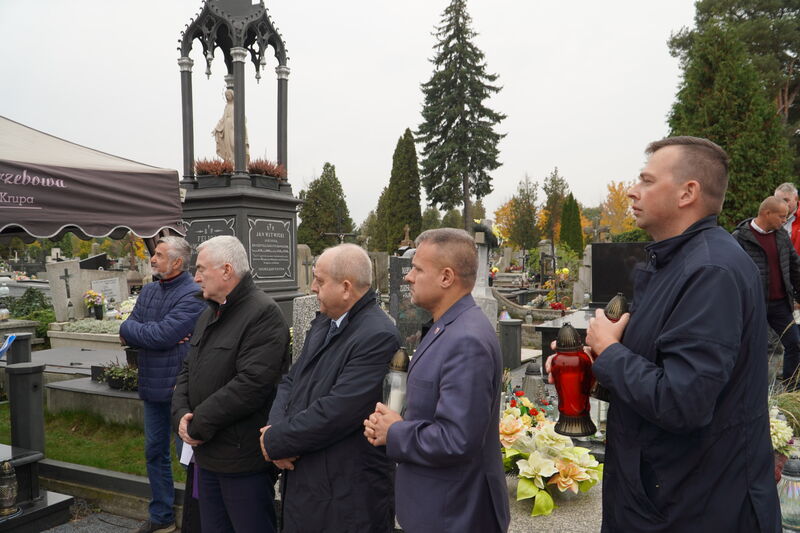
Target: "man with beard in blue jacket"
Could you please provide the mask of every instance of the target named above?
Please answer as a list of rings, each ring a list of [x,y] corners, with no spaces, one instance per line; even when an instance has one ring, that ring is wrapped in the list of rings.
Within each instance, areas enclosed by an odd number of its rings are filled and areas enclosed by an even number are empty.
[[[152,496],[149,506],[149,518],[136,533],[167,533],[176,529],[173,509],[174,493],[169,442],[177,437],[171,427],[171,400],[177,377],[190,345],[185,342],[194,329],[198,317],[206,309],[206,303],[198,297],[200,288],[187,271],[191,254],[190,245],[181,237],[169,236],[160,239],[150,262],[154,281],[144,286],[130,317],[120,324],[121,342],[138,348],[138,391],[144,407],[145,452],[148,477]]]
[[[656,241],[647,247],[649,262],[636,273],[632,311],[614,324],[599,309],[589,325],[586,341],[597,358],[592,369],[597,380],[611,392],[603,489],[603,532],[780,532],[780,511],[773,474],[774,462],[769,429],[767,367],[767,323],[762,284],[757,268],[731,235],[717,224],[727,188],[727,153],[709,140],[690,137],[672,137],[648,145],[649,161],[628,193],[638,225]]]

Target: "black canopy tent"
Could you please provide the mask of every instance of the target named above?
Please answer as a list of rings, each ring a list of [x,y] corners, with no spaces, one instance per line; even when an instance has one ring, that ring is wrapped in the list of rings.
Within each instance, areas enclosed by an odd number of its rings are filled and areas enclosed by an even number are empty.
[[[152,253],[157,236],[183,233],[178,171],[159,168],[100,152],[47,134],[0,116],[0,238],[19,237],[28,242],[35,238],[60,238],[68,231],[83,239],[98,237],[123,238],[129,231],[145,240]]]

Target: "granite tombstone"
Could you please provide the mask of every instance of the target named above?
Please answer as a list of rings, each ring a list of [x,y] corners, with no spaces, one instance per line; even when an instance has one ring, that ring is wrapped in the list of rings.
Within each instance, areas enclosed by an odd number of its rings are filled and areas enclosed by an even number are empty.
[[[410,354],[416,349],[421,339],[423,325],[431,320],[431,315],[425,310],[414,305],[411,300],[410,286],[404,278],[411,268],[411,258],[391,256],[389,260],[389,273],[390,315],[395,321],[397,327],[400,332],[402,345]]]

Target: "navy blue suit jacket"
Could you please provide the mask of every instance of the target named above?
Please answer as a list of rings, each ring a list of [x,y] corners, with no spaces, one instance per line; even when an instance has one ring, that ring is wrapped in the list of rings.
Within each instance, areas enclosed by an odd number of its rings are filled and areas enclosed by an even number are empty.
[[[502,362],[496,334],[489,321],[470,295],[466,295],[452,306],[435,322],[422,340],[409,366],[407,407],[403,421],[393,424],[388,431],[387,455],[398,462],[395,493],[397,519],[407,533],[475,532],[488,533],[506,531],[509,523],[508,492],[501,459],[498,432]]]

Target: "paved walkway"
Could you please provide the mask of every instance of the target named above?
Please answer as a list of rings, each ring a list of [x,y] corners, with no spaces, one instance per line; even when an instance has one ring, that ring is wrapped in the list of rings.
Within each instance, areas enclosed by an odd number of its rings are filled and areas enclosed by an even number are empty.
[[[110,514],[102,512],[90,515],[86,517],[73,521],[67,523],[48,530],[44,533],[110,533],[131,532],[136,530],[139,526],[141,522],[137,520]]]

